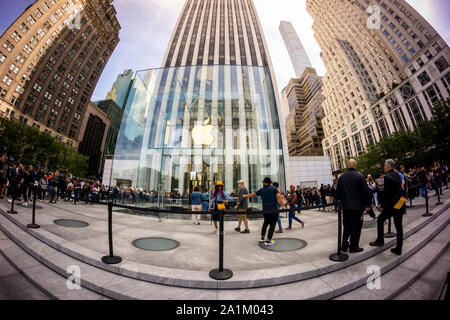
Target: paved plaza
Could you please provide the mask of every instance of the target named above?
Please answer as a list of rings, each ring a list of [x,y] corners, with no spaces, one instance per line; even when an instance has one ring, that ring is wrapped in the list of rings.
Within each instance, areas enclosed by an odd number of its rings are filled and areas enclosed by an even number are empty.
[[[38,260],[43,260],[46,265],[53,265],[53,254],[45,255],[47,245],[82,263],[92,266],[114,278],[137,279],[156,284],[169,291],[171,287],[192,288],[186,299],[193,298],[197,292],[209,299],[213,291],[216,298],[220,291],[224,299],[234,299],[240,296],[245,299],[266,297],[265,289],[272,291],[275,285],[281,291],[301,285],[305,290],[299,298],[351,298],[352,290],[362,285],[366,273],[361,273],[368,264],[379,263],[388,271],[407,260],[427,245],[432,249],[425,250],[434,255],[429,262],[433,263],[446,251],[450,237],[449,219],[450,211],[449,191],[445,190],[441,206],[436,206],[437,197],[431,196],[428,210],[436,215],[430,218],[421,217],[425,212],[424,199],[413,199],[413,208],[409,208],[404,218],[405,240],[405,253],[399,259],[385,249],[394,244],[395,238],[386,240],[387,247],[379,248],[370,247],[368,243],[376,239],[376,226],[366,215],[360,245],[365,249],[363,253],[349,253],[349,260],[343,263],[331,262],[328,257],[337,250],[337,213],[314,210],[303,211],[298,216],[306,222],[304,229],[294,220],[293,230],[286,230],[281,234],[276,234],[275,239],[300,239],[306,242],[306,246],[298,250],[279,252],[262,249],[258,242],[262,219],[250,220],[250,234],[241,234],[235,231],[237,221],[225,221],[225,246],[224,255],[225,267],[231,269],[234,274],[230,280],[220,282],[209,278],[209,271],[218,267],[218,251],[219,237],[213,231],[213,227],[208,219],[201,220],[201,225],[194,225],[189,219],[165,219],[113,211],[114,254],[122,257],[123,261],[117,265],[107,265],[101,262],[101,257],[108,254],[107,207],[103,205],[75,205],[63,201],[51,205],[45,202],[38,202],[42,209],[36,210],[36,218],[41,229],[31,230],[25,227],[31,220],[31,208],[16,207],[17,215],[6,214],[10,206],[7,200],[0,202],[0,229],[22,247],[29,245],[36,251]],[[176,248],[165,251],[151,251],[139,249],[133,245],[133,241],[147,237],[160,237],[174,240],[180,244]],[[88,226],[75,228],[55,224],[55,220],[72,219],[85,222]],[[13,226],[34,236],[26,239],[14,234]],[[287,218],[282,218],[283,228],[288,226]],[[143,294],[140,298],[154,298]],[[41,244],[32,244],[37,238]],[[114,299],[122,296],[109,295]]]

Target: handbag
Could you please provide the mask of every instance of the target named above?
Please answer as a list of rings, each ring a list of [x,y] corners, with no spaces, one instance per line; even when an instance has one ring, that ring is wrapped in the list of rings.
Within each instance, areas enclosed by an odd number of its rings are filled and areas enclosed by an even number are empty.
[[[285,198],[281,193],[277,193],[276,198],[278,202],[278,203],[281,207],[285,207],[288,203],[288,202]]]

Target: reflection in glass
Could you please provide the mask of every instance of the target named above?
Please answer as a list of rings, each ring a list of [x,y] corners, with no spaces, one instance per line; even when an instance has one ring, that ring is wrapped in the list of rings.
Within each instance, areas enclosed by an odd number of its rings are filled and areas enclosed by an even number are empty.
[[[279,121],[269,69],[264,67],[230,66],[214,65],[216,66],[196,66],[154,69],[137,72],[125,109],[114,157],[111,184],[127,187],[136,187],[157,194],[157,205],[165,207],[170,205],[187,206],[188,196],[197,185],[201,191],[212,191],[214,184],[219,180],[223,181],[227,194],[237,189],[237,181],[243,179],[249,191],[255,191],[262,186],[262,181],[267,175],[284,186],[284,165]]]

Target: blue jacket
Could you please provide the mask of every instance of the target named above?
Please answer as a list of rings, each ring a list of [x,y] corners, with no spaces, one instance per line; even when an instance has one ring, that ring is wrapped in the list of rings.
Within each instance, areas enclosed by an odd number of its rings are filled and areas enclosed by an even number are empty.
[[[202,193],[196,191],[191,194],[191,204],[194,205],[201,205],[202,203]]]

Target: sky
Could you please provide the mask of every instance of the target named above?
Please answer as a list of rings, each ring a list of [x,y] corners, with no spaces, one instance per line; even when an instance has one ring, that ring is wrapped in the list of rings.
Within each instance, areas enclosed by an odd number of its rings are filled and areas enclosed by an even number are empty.
[[[113,4],[116,8],[118,20],[122,28],[119,35],[120,41],[103,72],[92,97],[93,101],[104,99],[116,79],[117,75],[128,69],[139,70],[160,67],[172,32],[185,0],[114,0]],[[279,31],[279,24],[282,19],[292,22],[307,52],[312,63],[319,75],[324,75],[326,71],[320,56],[321,51],[314,37],[314,33],[312,29],[313,20],[306,10],[306,0],[254,0],[268,45],[278,85],[280,91],[286,86],[291,77],[295,77],[295,73],[287,51]],[[450,20],[447,16],[450,11],[450,0],[407,0],[407,2],[423,15],[448,43],[450,43]],[[35,0],[0,0],[0,35],[4,32],[8,27],[23,11],[29,5]]]

